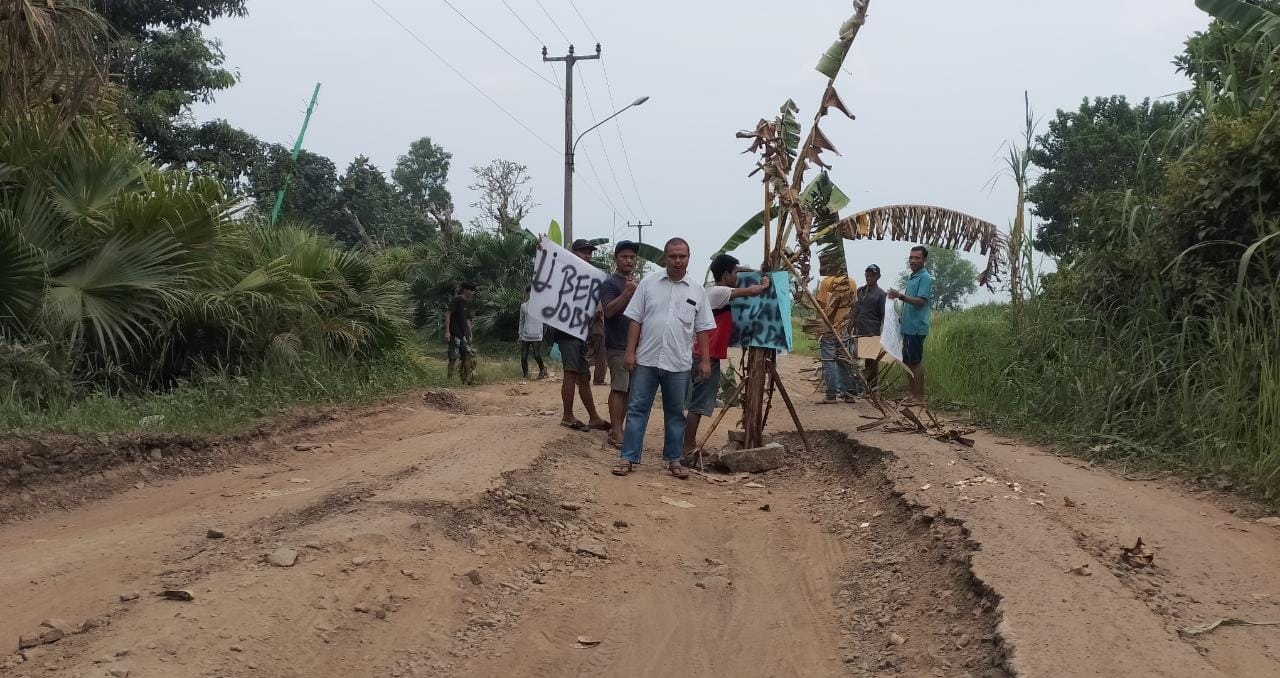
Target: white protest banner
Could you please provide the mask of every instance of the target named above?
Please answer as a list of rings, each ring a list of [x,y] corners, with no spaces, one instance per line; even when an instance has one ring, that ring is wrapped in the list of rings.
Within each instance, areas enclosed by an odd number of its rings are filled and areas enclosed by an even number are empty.
[[[886,352],[899,362],[903,361],[903,340],[900,330],[900,320],[893,300],[886,297],[884,317],[880,339],[881,344]]]
[[[543,237],[535,257],[529,308],[531,312],[549,326],[581,339],[586,339],[590,323],[598,308],[600,287],[608,275],[568,250]]]

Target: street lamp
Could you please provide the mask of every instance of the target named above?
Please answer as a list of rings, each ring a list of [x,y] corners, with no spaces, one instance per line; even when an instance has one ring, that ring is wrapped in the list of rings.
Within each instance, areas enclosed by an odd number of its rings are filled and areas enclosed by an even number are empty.
[[[641,105],[649,100],[649,96],[641,96],[630,104],[617,111],[586,130],[577,137],[567,150],[565,157],[564,217],[564,242],[570,245],[573,241],[573,189],[574,157],[577,145],[585,135],[628,110]]]

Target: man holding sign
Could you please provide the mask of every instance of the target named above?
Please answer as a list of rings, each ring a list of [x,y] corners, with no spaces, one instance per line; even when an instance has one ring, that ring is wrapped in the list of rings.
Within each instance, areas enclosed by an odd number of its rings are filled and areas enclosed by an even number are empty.
[[[741,266],[738,259],[728,254],[721,254],[714,258],[710,266],[710,271],[715,285],[706,289],[716,327],[709,340],[711,363],[711,377],[705,380],[695,379],[688,407],[684,451],[687,456],[696,449],[697,432],[702,418],[712,416],[716,402],[721,380],[720,362],[727,359],[733,331],[733,322],[730,302],[734,299],[759,296],[770,289],[772,278],[763,275],[759,283],[739,288],[739,272],[752,272]],[[700,357],[696,346],[693,353],[695,361]],[[687,459],[688,465],[693,464]]]
[[[611,470],[614,475],[624,476],[632,473],[634,465],[640,462],[647,425],[657,390],[662,389],[665,430],[663,458],[670,473],[676,478],[688,479],[688,472],[681,464],[686,419],[685,408],[693,360],[690,349],[696,339],[700,358],[696,378],[706,382],[711,376],[709,337],[716,325],[704,288],[686,279],[690,253],[688,243],[680,238],[672,238],[664,248],[666,269],[647,277],[640,283],[624,313],[631,320],[624,360],[626,367],[632,372],[627,416],[620,462]]]
[[[571,253],[544,238],[540,243],[536,260],[530,305],[554,331],[554,337],[562,356],[564,375],[561,392],[563,407],[562,426],[576,430],[610,430],[609,422],[601,418],[596,410],[591,388],[585,341],[591,322],[598,312],[600,289],[606,275],[589,262],[596,247],[584,238],[574,241]],[[589,418],[586,425],[573,415],[575,389],[580,396]]]

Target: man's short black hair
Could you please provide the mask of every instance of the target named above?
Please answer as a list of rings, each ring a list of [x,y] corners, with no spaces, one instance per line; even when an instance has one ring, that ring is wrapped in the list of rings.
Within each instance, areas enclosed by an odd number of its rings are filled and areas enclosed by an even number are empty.
[[[469,291],[473,292],[477,291],[477,287],[475,283],[469,282],[463,282],[459,287],[459,292],[465,291]]]
[[[710,268],[713,279],[718,280],[726,273],[737,268],[740,263],[738,259],[728,254],[720,254],[713,259]]]
[[[665,244],[663,249],[664,255],[672,245],[684,245],[686,249],[690,249],[689,243],[685,239],[678,237],[674,237],[669,240]]]
[[[929,255],[927,248],[923,246],[915,246],[911,248],[911,251],[918,251],[922,253],[923,258],[927,260]]]

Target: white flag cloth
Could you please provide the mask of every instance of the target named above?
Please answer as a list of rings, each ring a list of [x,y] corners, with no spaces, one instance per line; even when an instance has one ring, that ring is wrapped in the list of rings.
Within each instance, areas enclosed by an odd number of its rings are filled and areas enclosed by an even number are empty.
[[[897,361],[902,362],[903,358],[903,340],[900,328],[900,320],[894,302],[886,296],[884,317],[880,339],[881,344],[885,351]]]

